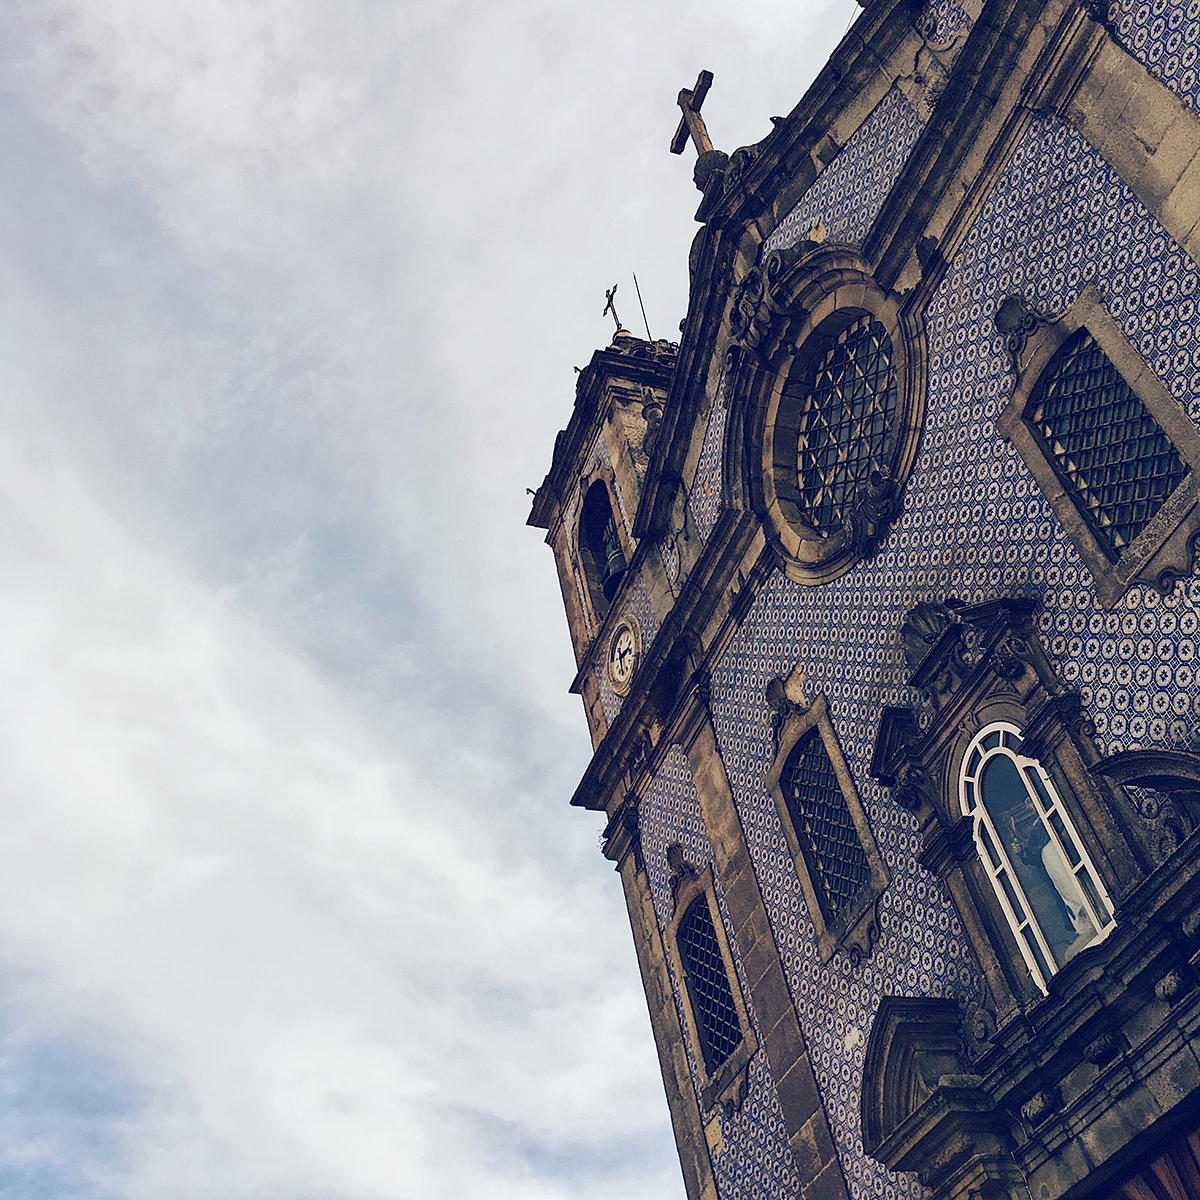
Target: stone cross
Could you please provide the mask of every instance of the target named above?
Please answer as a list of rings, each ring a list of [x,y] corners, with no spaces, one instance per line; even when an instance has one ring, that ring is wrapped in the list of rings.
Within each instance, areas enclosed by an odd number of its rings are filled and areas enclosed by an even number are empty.
[[[678,103],[683,115],[669,148],[673,154],[681,154],[687,145],[689,138],[694,142],[698,156],[712,151],[713,147],[700,111],[704,99],[713,80],[712,71],[700,71],[694,88],[690,90],[684,89],[679,92]]]
[[[615,305],[615,295],[618,285],[614,284],[612,288],[606,291],[606,306],[601,315],[608,315],[611,311],[616,325],[616,331],[620,332],[623,328],[620,322]]]

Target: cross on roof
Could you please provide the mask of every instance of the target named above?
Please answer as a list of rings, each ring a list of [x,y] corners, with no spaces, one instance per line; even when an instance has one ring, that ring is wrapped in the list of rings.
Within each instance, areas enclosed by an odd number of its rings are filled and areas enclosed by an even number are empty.
[[[701,114],[701,106],[713,80],[712,71],[700,71],[694,88],[680,90],[677,101],[683,115],[669,148],[673,154],[681,154],[690,138],[694,142],[698,156],[714,150]]]
[[[612,314],[616,325],[616,331],[620,332],[623,328],[620,322],[615,305],[615,295],[618,285],[614,284],[612,288],[606,291],[606,306],[603,311],[602,315]]]

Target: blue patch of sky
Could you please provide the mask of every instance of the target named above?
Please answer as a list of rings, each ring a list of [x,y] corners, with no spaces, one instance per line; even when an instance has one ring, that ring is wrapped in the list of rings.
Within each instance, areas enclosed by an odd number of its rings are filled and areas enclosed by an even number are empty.
[[[15,1200],[75,1200],[100,1200],[113,1194],[98,1178],[120,1174],[122,1153],[121,1128],[145,1104],[144,1092],[117,1065],[81,1043],[64,1040],[31,1039],[9,1027],[0,1040],[0,1197]]]
[[[507,1167],[523,1168],[540,1180],[556,1180],[585,1189],[602,1179],[615,1183],[623,1177],[629,1180],[642,1180],[653,1172],[678,1180],[680,1167],[673,1146],[657,1128],[644,1134],[600,1137],[593,1140],[540,1138],[520,1124],[478,1110],[463,1114],[480,1136],[480,1143],[492,1158]]]

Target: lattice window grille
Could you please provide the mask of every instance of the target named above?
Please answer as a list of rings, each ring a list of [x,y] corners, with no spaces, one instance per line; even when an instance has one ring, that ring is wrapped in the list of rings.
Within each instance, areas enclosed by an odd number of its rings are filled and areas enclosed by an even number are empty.
[[[1038,384],[1032,397],[1030,422],[1089,518],[1113,561],[1140,534],[1164,502],[1188,474],[1188,466],[1157,422],[1086,329],[1080,329],[1056,354]]]
[[[809,864],[818,896],[823,897],[827,921],[833,921],[848,903],[856,897],[870,876],[869,862],[824,742],[817,729],[812,729],[791,752],[783,774],[783,790],[789,813]]]
[[[732,991],[706,896],[701,894],[692,901],[677,929],[677,945],[690,986],[691,1005],[708,1073],[712,1074],[727,1061],[742,1041],[742,1032]]]
[[[863,316],[843,331],[823,358],[800,415],[797,460],[799,486],[808,519],[822,534],[836,533],[843,525],[843,511],[875,471],[885,472],[896,419],[897,389],[892,363],[893,345],[884,327],[871,316]],[[788,384],[784,392],[795,400],[798,384]]]

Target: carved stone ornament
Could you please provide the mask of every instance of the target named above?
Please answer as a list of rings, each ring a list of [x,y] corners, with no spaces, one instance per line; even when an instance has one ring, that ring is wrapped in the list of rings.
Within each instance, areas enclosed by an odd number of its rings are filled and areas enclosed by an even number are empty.
[[[1058,1102],[1056,1097],[1043,1091],[1038,1091],[1021,1106],[1021,1116],[1030,1126],[1035,1128],[1042,1124],[1055,1110]]]
[[[720,150],[712,149],[698,155],[694,166],[693,177],[696,188],[707,196],[711,187],[719,194],[722,189],[721,184],[730,160],[728,155]]]
[[[1110,1031],[1103,1034],[1089,1045],[1085,1051],[1085,1058],[1090,1062],[1102,1068],[1114,1060],[1128,1045],[1123,1035],[1116,1031]]]
[[[1047,324],[1047,320],[1030,307],[1022,296],[1013,294],[1002,300],[995,313],[994,320],[998,332],[1004,336],[1011,368],[1015,374],[1020,368],[1020,361],[1029,338],[1038,328]]]
[[[963,1044],[968,1058],[973,1062],[992,1049],[997,1030],[997,1023],[995,1013],[983,1004],[973,1002],[967,1006],[963,1022]]]
[[[723,188],[726,193],[733,191],[740,183],[744,175],[759,154],[759,146],[755,144],[741,147],[732,153],[724,175]]]
[[[911,649],[915,661],[909,683],[924,692],[936,710],[959,689],[974,667],[967,651],[965,626],[955,618],[945,606],[917,605],[907,616],[901,634],[907,660]],[[938,629],[934,628],[943,618],[946,622]]]
[[[901,639],[906,662],[910,670],[915,670],[937,642],[943,632],[955,619],[949,609],[944,604],[921,602],[909,610],[901,627]]]
[[[873,471],[864,487],[859,490],[845,517],[845,528],[855,557],[865,557],[882,541],[887,531],[900,512],[899,496],[893,481],[883,471]]]
[[[655,447],[664,412],[662,402],[653,389],[645,386],[642,390],[642,405],[641,414],[646,423],[646,429],[643,437],[642,448],[647,455],[651,454]]]
[[[1167,1003],[1171,1003],[1188,990],[1187,982],[1182,971],[1178,969],[1173,969],[1163,976],[1155,986],[1155,994],[1158,999]]]
[[[1111,755],[1098,761],[1091,768],[1093,774],[1117,784],[1149,789],[1159,793],[1159,817],[1154,845],[1156,864],[1164,863],[1174,855],[1200,824],[1200,755],[1181,750],[1141,749]]]
[[[791,717],[804,715],[808,711],[809,703],[803,691],[804,671],[798,664],[786,677],[780,676],[769,681],[764,691],[766,701],[772,713],[772,727],[775,750],[778,754],[780,732],[786,721]]]
[[[1028,644],[1019,634],[1011,633],[993,649],[994,668],[1001,677],[1011,681],[1020,680],[1026,669],[1026,659],[1029,652]]]
[[[928,778],[922,767],[907,762],[901,768],[897,775],[893,791],[893,797],[900,806],[912,813],[919,812],[928,801]]]
[[[666,860],[670,872],[669,881],[672,897],[673,907],[678,907],[679,896],[681,887],[687,882],[696,879],[699,874],[699,870],[685,859],[682,845],[678,843],[672,843],[666,849]]]
[[[786,302],[782,303],[773,295],[775,286],[793,264],[806,252],[816,248],[821,243],[804,240],[794,247],[769,253],[764,260],[750,270],[736,288],[729,320],[731,337],[735,343],[752,352],[756,352],[770,331],[775,318],[787,312]],[[803,318],[803,309],[791,315]]]
[[[722,1093],[719,1101],[726,1116],[731,1118],[739,1112],[748,1094],[749,1088],[749,1063],[747,1062],[726,1087]]]
[[[607,352],[615,352],[634,359],[670,361],[676,357],[678,352],[678,343],[663,339],[648,342],[623,328],[616,331]],[[576,384],[578,390],[581,386],[587,373],[592,369],[590,365],[580,374]]]

